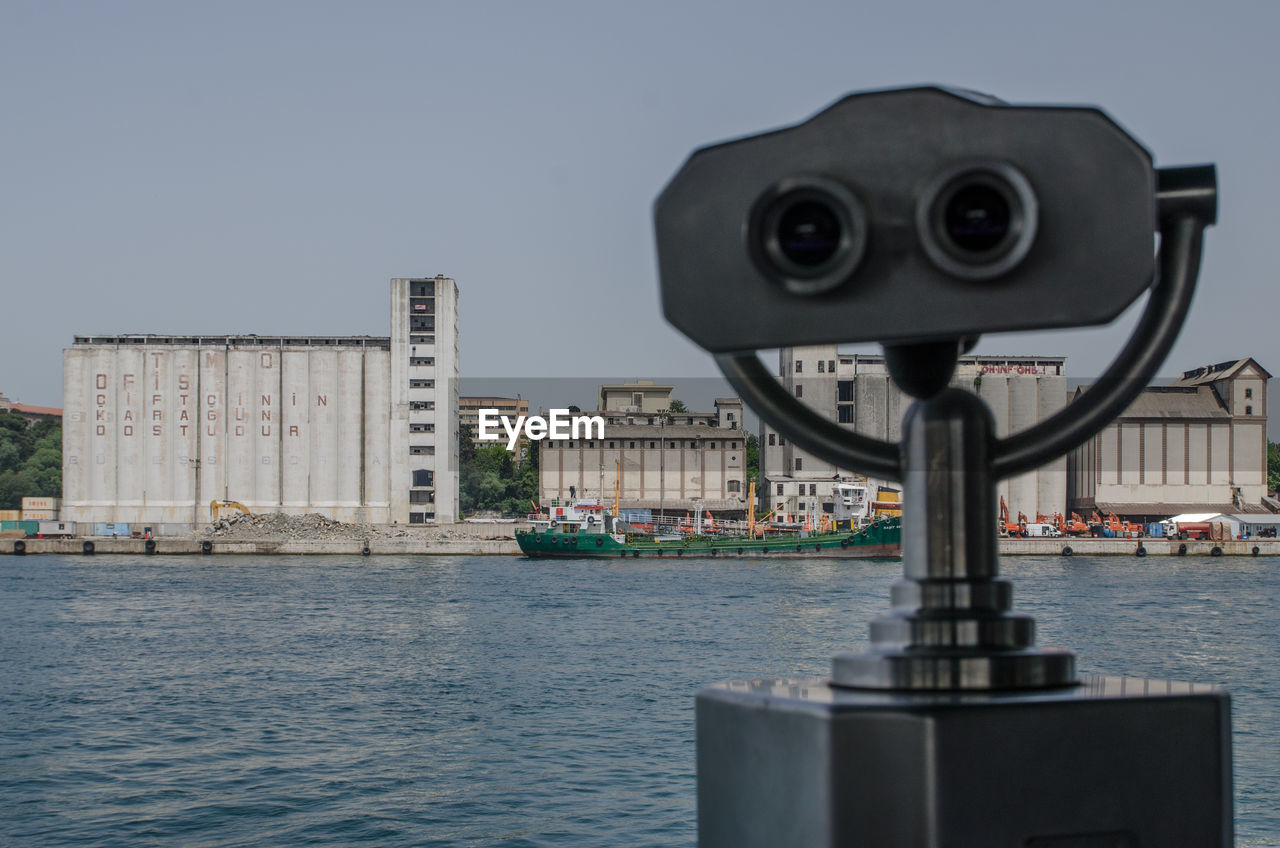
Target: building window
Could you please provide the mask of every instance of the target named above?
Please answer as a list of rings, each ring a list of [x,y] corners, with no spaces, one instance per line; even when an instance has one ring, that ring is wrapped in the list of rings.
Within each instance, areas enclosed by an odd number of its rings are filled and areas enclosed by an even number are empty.
[[[727,491],[730,493],[740,493],[741,489],[741,484],[739,480],[729,480],[727,483]]]
[[[410,357],[409,364],[412,366],[434,366],[434,357]]]
[[[421,524],[425,523],[425,514],[417,512],[410,512],[409,517],[409,524]]]
[[[655,448],[655,442],[651,440],[648,444],[649,449],[651,449]]]
[[[671,449],[675,449],[677,447],[677,443],[673,441],[671,442],[670,442],[669,446]]]
[[[739,446],[737,441],[735,441],[730,444],[730,448],[736,450]]]
[[[412,473],[412,485],[416,487],[426,487],[433,486],[433,479],[434,475],[432,470],[426,469],[415,469]]]
[[[838,419],[839,423],[849,424],[854,422],[854,408],[849,405],[840,405],[838,408]]]
[[[434,379],[412,379],[408,382],[411,389],[418,388],[434,388]]]
[[[713,440],[709,445],[710,449],[716,449],[716,444]]]
[[[434,503],[435,493],[433,490],[410,490],[409,495],[409,503]]]
[[[785,446],[786,442],[785,443],[785,438],[779,434],[778,439],[778,445],[781,446]]]
[[[838,392],[836,400],[846,402],[854,400],[854,381],[850,380],[840,380],[837,385]]]
[[[415,281],[410,283],[410,295],[414,297],[430,297],[434,296],[434,281]]]
[[[836,373],[835,360],[828,360],[828,368],[829,372]]]
[[[802,373],[802,360],[795,360],[795,373]]]
[[[435,447],[432,445],[410,445],[410,455],[435,455]]]
[[[411,344],[419,344],[434,345],[434,335],[411,335],[410,340]]]
[[[693,417],[688,417],[686,420],[686,424],[689,425],[693,425],[694,421]]]
[[[435,406],[435,403],[431,401],[410,401],[410,409],[418,411],[429,410],[434,410]]]
[[[777,486],[777,496],[783,496],[784,492],[784,486],[780,482]]]
[[[648,424],[652,426],[655,422],[655,421],[654,417],[648,417]]]
[[[802,459],[797,457],[795,460],[795,470],[798,471],[802,470]]]
[[[632,405],[638,408],[642,408],[644,398],[643,393],[633,393],[632,398]]]
[[[613,441],[609,441],[607,446],[611,449],[615,448],[615,442]]]
[[[825,373],[825,361],[819,359],[818,364],[818,373]]]
[[[586,446],[589,448],[593,448],[596,446],[595,445],[594,441],[589,441]]]
[[[628,445],[630,449],[634,449],[636,446],[636,442],[634,441],[629,441]]]
[[[1245,407],[1245,414],[1248,415],[1252,415],[1253,413],[1253,407],[1250,405]]]
[[[735,412],[728,412],[726,415],[726,419],[729,421],[735,421]]]
[[[1246,388],[1244,391],[1244,398],[1249,399],[1253,397],[1253,392],[1252,388]]]
[[[810,484],[809,491],[810,496],[816,496],[817,492],[817,488],[816,484]]]
[[[776,445],[776,433],[768,433],[768,445],[772,446]]]
[[[410,315],[410,329],[413,331],[434,331],[435,327],[434,322],[434,316],[429,316]]]
[[[411,433],[430,433],[434,432],[434,423],[411,423],[409,428]]]
[[[795,398],[803,398],[803,389],[802,385],[797,384],[795,387]]]

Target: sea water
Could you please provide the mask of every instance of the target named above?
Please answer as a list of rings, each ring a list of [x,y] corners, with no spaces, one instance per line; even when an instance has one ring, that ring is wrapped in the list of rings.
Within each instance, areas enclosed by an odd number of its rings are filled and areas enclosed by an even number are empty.
[[[827,675],[832,652],[865,647],[868,621],[886,610],[899,562],[816,560],[528,560],[512,557],[3,557],[0,568],[0,846],[253,846],[276,845],[692,846],[696,839],[694,692],[720,680]],[[1040,644],[1072,647],[1083,671],[1222,684],[1232,691],[1237,845],[1280,845],[1280,558],[1076,558],[1005,558],[1001,569],[1015,581],[1016,608],[1037,616]]]

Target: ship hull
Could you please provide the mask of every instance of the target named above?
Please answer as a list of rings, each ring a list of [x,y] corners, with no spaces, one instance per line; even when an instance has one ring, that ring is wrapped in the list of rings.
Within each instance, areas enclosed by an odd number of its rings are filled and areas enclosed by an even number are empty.
[[[896,558],[901,556],[900,522],[886,520],[853,533],[814,534],[801,538],[770,537],[766,538],[696,536],[660,541],[631,538],[622,541],[604,533],[518,532],[515,537],[522,552],[532,558],[626,558],[748,557],[765,558]]]

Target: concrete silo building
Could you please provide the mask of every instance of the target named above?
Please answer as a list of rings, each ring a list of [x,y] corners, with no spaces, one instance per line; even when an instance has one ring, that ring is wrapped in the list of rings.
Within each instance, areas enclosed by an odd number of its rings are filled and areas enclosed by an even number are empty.
[[[780,379],[787,391],[829,419],[865,435],[894,442],[901,441],[901,420],[912,400],[891,381],[883,354],[841,354],[835,345],[785,348],[779,352]],[[962,356],[951,384],[976,392],[991,408],[999,437],[1028,428],[1063,408],[1068,400],[1063,356]],[[761,505],[784,515],[803,518],[810,509],[832,511],[834,482],[859,476],[850,470],[840,469],[804,451],[762,422],[760,432]],[[1032,517],[1066,510],[1066,462],[1064,457],[1034,471],[998,483],[997,489],[1015,515],[1020,510]],[[901,489],[900,482],[871,480],[871,485],[882,484]]]
[[[211,501],[236,501],[256,513],[319,513],[336,520],[381,523],[453,522],[457,516],[458,291],[453,279],[442,277],[391,280],[391,336],[82,335],[64,352],[63,521],[122,522],[176,531],[209,521]]]

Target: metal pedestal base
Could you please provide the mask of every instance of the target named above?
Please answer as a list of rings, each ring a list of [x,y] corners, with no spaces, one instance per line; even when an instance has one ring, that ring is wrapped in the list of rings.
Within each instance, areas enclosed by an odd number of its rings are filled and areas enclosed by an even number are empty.
[[[1172,846],[1230,846],[1233,840],[1229,695],[1214,686],[1085,675],[1080,686],[1018,693],[903,693],[835,688],[822,679],[719,684],[702,691],[697,698],[699,845],[703,848],[820,848],[826,846],[885,848],[964,846],[983,848],[1165,848]]]

